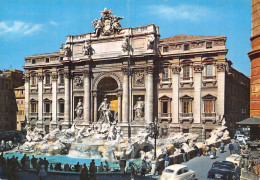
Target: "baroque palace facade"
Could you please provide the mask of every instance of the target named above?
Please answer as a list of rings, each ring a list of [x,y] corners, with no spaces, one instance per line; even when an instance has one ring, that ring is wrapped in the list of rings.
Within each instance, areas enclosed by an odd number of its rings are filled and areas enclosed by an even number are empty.
[[[43,128],[47,131],[57,128],[69,128],[74,122],[79,126],[86,126],[100,122],[100,106],[105,98],[111,104],[111,118],[116,119],[120,125],[125,135],[127,135],[130,124],[132,133],[136,133],[140,129],[153,122],[157,116],[161,128],[167,129],[167,132],[194,132],[199,133],[202,141],[208,137],[211,130],[225,118],[230,127],[234,126],[235,117],[241,115],[241,107],[246,108],[249,101],[249,78],[231,67],[231,61],[226,59],[227,50],[225,45],[226,37],[222,36],[202,36],[180,35],[160,40],[159,28],[153,24],[140,27],[122,28],[119,21],[124,18],[113,16],[111,10],[104,9],[99,20],[95,19],[92,23],[96,32],[77,35],[68,35],[64,46],[63,43],[59,52],[34,55],[25,57],[25,114],[31,125]],[[242,98],[230,104],[226,89],[234,87],[245,89],[237,96]],[[227,108],[232,108],[238,106],[234,114],[227,114]]]

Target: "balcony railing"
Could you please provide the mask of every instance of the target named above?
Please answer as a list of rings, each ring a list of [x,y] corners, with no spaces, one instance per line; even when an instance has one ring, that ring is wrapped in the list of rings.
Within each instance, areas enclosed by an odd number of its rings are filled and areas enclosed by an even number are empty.
[[[173,121],[172,120],[171,115],[172,117],[172,113],[159,113],[159,117],[158,117],[160,122],[164,121],[162,120],[167,120],[169,122]]]
[[[180,80],[180,84],[182,88],[184,85],[185,84],[190,84],[191,88],[193,84],[193,77],[181,77]]]
[[[193,77],[181,77],[181,81],[193,81]]]
[[[216,113],[202,113],[204,117],[216,117]]]
[[[202,122],[205,123],[207,119],[207,121],[212,121],[214,124],[216,121],[216,113],[202,113]]]
[[[193,113],[180,113],[180,117],[185,117],[183,118],[188,117],[193,117]]]
[[[203,80],[215,80],[216,78],[216,76],[203,76]]]
[[[64,113],[57,113],[58,116],[64,116]]]
[[[159,113],[159,116],[162,117],[171,117],[171,113]]]
[[[36,112],[32,112],[31,111],[30,116],[37,116],[39,114]]]
[[[44,111],[43,116],[51,116],[53,114],[49,112],[45,112]]]

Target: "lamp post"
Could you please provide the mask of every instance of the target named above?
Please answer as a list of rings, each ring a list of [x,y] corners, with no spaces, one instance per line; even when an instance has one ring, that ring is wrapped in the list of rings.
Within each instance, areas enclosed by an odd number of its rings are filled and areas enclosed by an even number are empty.
[[[156,141],[158,133],[158,120],[156,116],[153,123],[154,127],[154,135],[153,133],[154,137],[154,160],[156,157]]]

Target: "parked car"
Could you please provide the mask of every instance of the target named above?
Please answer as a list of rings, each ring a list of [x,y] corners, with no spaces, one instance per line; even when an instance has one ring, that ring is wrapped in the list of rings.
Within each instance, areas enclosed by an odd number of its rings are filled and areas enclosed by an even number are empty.
[[[234,169],[235,167],[233,163],[229,161],[215,161],[212,165],[212,166],[207,176],[208,180],[232,180],[234,177]]]
[[[241,156],[237,154],[233,154],[225,159],[227,160],[225,161],[229,161],[235,164],[236,163],[239,165],[240,164]]]
[[[160,180],[194,180],[195,178],[195,171],[191,170],[188,169],[187,166],[180,164],[177,164],[173,165],[166,167],[162,173],[161,177],[160,175]]]

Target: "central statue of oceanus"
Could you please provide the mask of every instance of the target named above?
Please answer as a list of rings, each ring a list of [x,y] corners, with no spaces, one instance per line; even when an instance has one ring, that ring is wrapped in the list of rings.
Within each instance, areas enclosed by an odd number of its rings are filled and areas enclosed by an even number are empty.
[[[104,98],[104,100],[100,105],[98,109],[99,113],[100,111],[100,116],[99,121],[103,123],[104,122],[106,123],[110,123],[110,117],[112,117],[112,114],[110,110],[111,108],[110,104],[107,100],[107,98]]]

